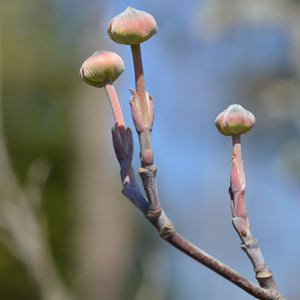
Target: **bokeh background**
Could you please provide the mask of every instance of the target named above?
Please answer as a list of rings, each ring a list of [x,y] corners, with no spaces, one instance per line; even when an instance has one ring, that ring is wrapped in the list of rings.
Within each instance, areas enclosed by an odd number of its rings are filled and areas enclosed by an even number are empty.
[[[126,69],[115,85],[123,108],[127,125],[132,127],[128,102],[130,95],[128,88],[135,86],[129,47],[113,43],[107,36],[106,29],[110,20],[129,5],[152,14],[157,21],[160,32],[142,45],[147,90],[155,97],[155,122],[153,132],[153,149],[158,172],[157,179],[161,201],[168,215],[182,234],[203,249],[255,282],[254,273],[247,257],[240,249],[240,240],[232,228],[228,190],[231,156],[231,140],[218,133],[214,125],[215,117],[230,104],[238,103],[253,112],[257,120],[254,129],[243,138],[243,156],[247,180],[246,199],[252,234],[259,239],[260,247],[282,293],[289,299],[300,299],[300,217],[300,1],[193,0],[186,2],[171,0],[154,1],[54,0],[0,1],[0,85],[1,113],[0,148],[0,300],[67,300],[71,299],[110,300],[252,299],[249,295],[166,244],[142,216],[120,192],[119,168],[114,156],[111,141],[112,116],[104,90],[89,87],[80,80],[78,72],[82,62],[97,50],[112,50],[123,57]],[[138,141],[135,136],[135,168],[139,166]]]

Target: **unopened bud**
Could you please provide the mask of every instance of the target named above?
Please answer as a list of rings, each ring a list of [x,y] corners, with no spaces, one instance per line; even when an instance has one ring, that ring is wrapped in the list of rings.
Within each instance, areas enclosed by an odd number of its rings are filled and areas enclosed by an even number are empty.
[[[255,118],[253,114],[244,108],[240,105],[236,104],[232,104],[224,111],[218,115],[215,121],[215,124],[220,133],[227,136],[239,134],[243,134],[247,132],[254,126],[255,122]]]
[[[155,20],[153,16],[148,13],[143,11],[137,10],[131,7],[127,7],[125,11],[115,17],[110,21],[107,31],[110,38],[117,43],[131,45],[135,44],[139,44],[149,39],[153,35],[157,32],[158,28]]]
[[[80,71],[80,75],[83,81],[90,85],[97,87],[102,87],[108,82],[112,82],[116,80],[124,70],[124,64],[122,58],[114,52],[102,51],[101,52],[97,51],[82,64]]]

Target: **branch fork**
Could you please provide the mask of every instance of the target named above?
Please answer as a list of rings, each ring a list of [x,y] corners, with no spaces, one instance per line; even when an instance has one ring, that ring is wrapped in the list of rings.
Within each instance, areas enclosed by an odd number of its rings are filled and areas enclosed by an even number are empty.
[[[153,125],[154,119],[153,97],[147,93],[145,93],[146,97],[146,103],[142,103],[140,96],[132,89],[130,89],[132,96],[130,99],[130,103],[133,121],[137,132],[139,137],[140,147],[140,158],[142,166],[148,168],[153,164],[153,153],[151,147],[151,133]],[[142,105],[146,105],[144,109],[142,109]]]
[[[113,144],[116,156],[119,163],[121,171],[120,172],[123,186],[130,185],[135,186],[136,182],[132,166],[133,150],[133,145],[132,130],[128,126],[126,130],[124,124],[120,125],[116,122],[114,127],[112,129],[112,134]]]

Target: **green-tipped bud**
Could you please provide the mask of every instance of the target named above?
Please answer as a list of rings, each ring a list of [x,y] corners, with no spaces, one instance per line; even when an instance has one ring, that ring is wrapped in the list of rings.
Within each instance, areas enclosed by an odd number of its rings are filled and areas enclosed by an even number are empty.
[[[110,38],[117,43],[131,45],[136,44],[140,44],[147,40],[157,32],[158,28],[155,20],[153,16],[148,13],[143,11],[137,10],[131,7],[127,7],[125,11],[115,17],[110,21],[107,31]]]
[[[83,63],[80,69],[80,75],[83,81],[90,85],[97,87],[102,87],[108,82],[112,82],[116,80],[124,70],[124,64],[122,58],[114,52],[102,51],[101,52],[97,51]]]
[[[218,115],[215,121],[215,124],[220,133],[227,136],[234,135],[243,134],[247,132],[254,126],[255,122],[255,118],[253,114],[245,109],[240,105],[236,104],[232,104],[224,111]]]

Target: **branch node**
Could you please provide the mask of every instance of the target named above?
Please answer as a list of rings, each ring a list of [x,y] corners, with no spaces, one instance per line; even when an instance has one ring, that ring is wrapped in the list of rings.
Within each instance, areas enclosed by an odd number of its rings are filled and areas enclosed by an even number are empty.
[[[267,266],[268,265],[264,264],[260,266],[255,268],[254,270],[256,274],[257,273],[262,272],[263,269],[267,267]]]
[[[176,230],[173,224],[172,223],[168,223],[164,225],[163,225],[161,229],[159,231],[159,235],[160,235],[162,239],[167,240],[171,238],[175,232]]]
[[[253,238],[250,239],[250,240],[245,243],[245,246],[249,249],[259,248],[258,247],[258,243],[257,239]]]
[[[141,167],[139,167],[138,171],[140,175],[142,178],[142,179],[146,177],[147,176],[151,177],[155,177],[156,175],[157,170],[157,166],[155,165],[151,165],[151,166],[147,168]]]
[[[145,217],[146,215],[146,218],[150,220],[150,219],[152,220],[157,219],[161,214],[162,210],[161,206],[160,208],[155,210],[151,209],[151,207],[149,207],[149,209],[147,211]]]
[[[272,278],[273,274],[271,270],[267,269],[267,270],[260,272],[259,271],[256,275],[257,280],[269,279]]]

